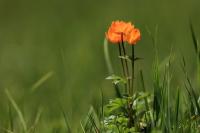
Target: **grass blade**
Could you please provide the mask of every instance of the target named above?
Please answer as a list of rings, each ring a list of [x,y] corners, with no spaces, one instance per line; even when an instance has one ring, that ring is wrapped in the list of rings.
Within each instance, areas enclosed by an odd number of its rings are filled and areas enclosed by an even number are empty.
[[[180,101],[180,91],[178,87],[177,93],[175,105],[175,124],[174,125],[176,133],[178,131],[179,123],[179,115]]]
[[[66,113],[65,113],[63,108],[61,108],[63,117],[64,117],[65,122],[67,129],[67,133],[72,133],[68,120]]]
[[[104,42],[104,53],[106,64],[108,69],[109,75],[112,75],[113,73],[113,69],[112,64],[110,58],[109,52],[107,39],[105,37]]]
[[[15,101],[12,97],[10,93],[6,88],[5,91],[5,92],[14,109],[15,109],[18,115],[24,131],[26,133],[27,131],[27,126],[25,120],[21,111]]]
[[[7,129],[1,128],[0,129],[2,131],[4,132],[2,133],[14,133],[14,132]]]
[[[37,111],[33,125],[32,125],[30,129],[29,127],[29,133],[35,133],[36,127],[39,122],[40,119],[43,111],[40,107]]]
[[[13,133],[14,129],[14,124],[12,112],[11,105],[9,102],[9,115],[10,127],[10,131],[12,131]]]
[[[37,90],[36,89],[39,87],[46,81],[53,76],[54,72],[52,71],[49,72],[44,75],[34,84],[33,85],[31,88],[32,93],[33,92]]]
[[[193,42],[196,53],[198,54],[199,51],[198,47],[199,43],[198,45],[198,40],[197,40],[194,30],[193,25],[190,21],[190,29]]]
[[[176,100],[176,107],[175,111],[176,113],[175,118],[176,122],[176,126],[178,126],[178,123],[179,113],[180,99],[180,90],[178,89]]]
[[[83,125],[81,121],[80,122],[81,128],[83,132],[83,133],[87,133],[86,132]]]

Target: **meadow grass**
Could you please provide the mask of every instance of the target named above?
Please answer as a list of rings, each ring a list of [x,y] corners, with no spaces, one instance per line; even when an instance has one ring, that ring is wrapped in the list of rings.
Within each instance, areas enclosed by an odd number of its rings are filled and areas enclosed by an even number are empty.
[[[120,83],[125,84],[123,78],[115,75],[106,78],[113,81],[112,82],[116,91],[116,99],[110,99],[109,103],[106,104],[104,108],[102,106],[103,111],[106,115],[100,115],[100,118],[96,119],[89,119],[86,123],[92,123],[88,128],[87,124],[83,130],[85,132],[104,132],[115,133],[143,132],[147,132],[160,133],[158,132],[175,133],[179,132],[182,133],[187,133],[189,132],[194,133],[200,131],[199,126],[200,114],[199,91],[199,60],[200,62],[199,53],[199,45],[193,28],[191,23],[190,28],[191,34],[195,50],[196,51],[197,65],[196,75],[197,79],[195,82],[192,82],[188,74],[187,70],[187,66],[185,61],[184,56],[178,57],[182,59],[179,63],[182,70],[185,76],[182,80],[183,86],[179,85],[173,86],[171,82],[172,82],[173,78],[173,62],[180,59],[176,58],[172,50],[171,51],[168,57],[160,61],[159,59],[156,40],[157,40],[157,26],[154,35],[148,30],[147,30],[152,39],[154,45],[155,55],[155,60],[153,66],[153,89],[149,88],[146,88],[142,69],[140,72],[140,76],[141,88],[137,88],[137,90],[134,90],[133,101],[134,105],[132,107],[134,111],[134,124],[130,127],[128,126],[129,120],[128,116],[126,115],[128,110],[127,103],[129,99],[123,93],[119,87]],[[105,55],[110,74],[113,74],[111,70],[114,70],[110,67],[112,66],[109,58],[109,54],[106,46]],[[98,126],[100,124],[95,125],[94,120],[97,123],[102,123]],[[96,115],[95,110],[93,113]],[[104,45],[107,45],[106,41]],[[92,114],[91,112],[89,118]]]
[[[101,102],[95,107],[91,106],[88,112],[79,123],[80,126],[75,130],[69,119],[70,113],[65,111],[62,106],[59,106],[60,113],[62,120],[59,120],[54,123],[49,124],[49,121],[41,119],[45,113],[45,109],[37,106],[35,114],[29,114],[29,117],[25,116],[27,113],[22,110],[16,101],[9,89],[5,89],[5,95],[9,101],[8,106],[7,122],[1,125],[0,126],[0,132],[5,133],[41,133],[45,132],[52,133],[63,133],[61,132],[70,133],[78,132],[89,133],[127,133],[132,132],[159,133],[163,132],[170,133],[196,133],[200,131],[200,102],[199,98],[200,80],[200,47],[192,25],[191,23],[190,29],[196,56],[196,78],[195,82],[193,82],[187,71],[187,66],[191,65],[185,61],[185,57],[183,56],[177,58],[171,49],[169,56],[162,60],[159,59],[159,53],[157,43],[157,27],[154,34],[147,29],[147,31],[152,40],[152,44],[154,45],[155,55],[154,63],[152,66],[152,71],[153,81],[152,79],[153,88],[149,88],[145,83],[144,73],[141,69],[138,73],[139,85],[134,87],[133,92],[130,91],[131,96],[127,96],[127,90],[124,89],[128,82],[123,76],[114,75],[114,70],[111,61],[112,58],[109,53],[109,44],[105,38],[104,47],[105,60],[108,68],[108,72],[110,76],[105,79],[111,80],[115,91],[115,98],[107,98],[110,100],[106,102],[103,90],[100,90]],[[184,75],[181,80],[183,85],[172,85],[174,66],[173,68],[173,62],[180,61],[180,67],[175,69],[179,69],[181,68]],[[30,93],[34,93],[45,82],[55,74],[51,71],[42,76],[37,82],[32,85]],[[128,54],[124,52],[124,55],[119,55],[119,60],[126,61],[127,64],[130,61],[137,63],[141,58],[132,56],[132,59],[126,56]],[[134,103],[131,105],[132,115],[134,121],[129,127],[129,117],[126,113],[130,110],[127,105],[131,101]],[[135,67],[133,64],[129,64],[129,66]],[[131,55],[135,55],[134,51]]]

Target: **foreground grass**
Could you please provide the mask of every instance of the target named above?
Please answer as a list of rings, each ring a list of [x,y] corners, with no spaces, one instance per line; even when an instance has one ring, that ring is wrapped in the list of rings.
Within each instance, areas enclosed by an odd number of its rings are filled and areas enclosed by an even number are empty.
[[[196,75],[197,79],[194,81],[192,81],[188,74],[187,67],[188,63],[185,61],[185,57],[183,56],[175,59],[174,54],[172,51],[168,57],[161,61],[159,59],[156,41],[156,31],[154,36],[150,31],[149,34],[151,36],[155,51],[155,61],[153,65],[153,90],[146,86],[144,80],[143,72],[144,71],[140,70],[140,78],[141,86],[138,86],[134,93],[132,97],[124,91],[122,86],[128,84],[124,78],[119,76],[113,75],[108,77],[107,79],[112,80],[116,93],[117,98],[113,99],[110,99],[109,103],[104,106],[104,108],[102,104],[102,112],[98,115],[93,111],[88,114],[88,120],[86,120],[85,128],[83,128],[84,132],[104,132],[115,133],[146,132],[155,132],[178,133],[176,132],[185,133],[195,133],[200,131],[200,121],[199,80],[199,74],[200,50],[197,38],[196,38],[194,30],[191,24],[190,27],[194,46],[196,53],[196,61],[197,66]],[[172,84],[172,80],[175,75],[174,74],[173,62],[178,61],[179,60],[181,69],[184,76],[181,80],[182,80],[182,84],[178,84],[174,87]],[[112,75],[111,64],[109,60],[108,52],[105,52],[107,64],[109,69]],[[130,113],[129,103],[134,103],[131,104],[131,108],[133,120],[131,127],[130,122],[129,111]],[[126,60],[126,55],[122,58]],[[104,51],[108,51],[107,49]]]
[[[69,114],[60,107],[60,113],[62,116],[63,120],[55,122],[59,124],[51,124],[47,121],[42,121],[41,117],[45,113],[42,108],[38,107],[35,114],[32,115],[33,119],[29,120],[26,120],[23,112],[9,90],[10,89],[5,89],[5,95],[7,96],[9,103],[8,120],[6,124],[0,126],[0,131],[4,133],[26,133],[47,132],[58,133],[65,132],[69,133],[72,132],[95,133],[104,132],[108,133],[139,132],[173,132],[175,133],[180,132],[191,133],[199,132],[200,112],[199,94],[200,66],[200,48],[193,28],[191,24],[191,33],[196,54],[197,67],[196,74],[197,80],[194,82],[187,72],[187,65],[191,65],[186,62],[184,57],[174,58],[174,54],[172,51],[167,58],[161,61],[159,59],[156,41],[156,36],[149,32],[155,47],[155,60],[153,66],[153,81],[152,79],[153,90],[146,86],[142,69],[138,72],[140,76],[138,78],[140,82],[141,86],[137,86],[132,97],[127,96],[126,92],[121,89],[126,83],[126,79],[119,76],[113,75],[113,71],[106,42],[105,43],[105,51],[106,61],[111,75],[107,79],[112,81],[114,88],[116,91],[116,98],[112,99],[104,105],[104,96],[102,91],[102,101],[101,106],[94,109],[92,106],[84,119],[80,121],[80,127],[77,129],[73,129],[68,117]],[[184,76],[182,80],[183,85],[176,85],[176,87],[172,86],[172,78],[174,75],[172,67],[174,61],[180,61],[180,67]],[[50,71],[34,84],[31,91],[35,91],[40,85],[54,74]],[[134,122],[131,126],[128,125],[129,119],[127,115],[128,110],[127,103],[130,101],[134,102],[132,106]],[[17,114],[14,117],[13,113]]]

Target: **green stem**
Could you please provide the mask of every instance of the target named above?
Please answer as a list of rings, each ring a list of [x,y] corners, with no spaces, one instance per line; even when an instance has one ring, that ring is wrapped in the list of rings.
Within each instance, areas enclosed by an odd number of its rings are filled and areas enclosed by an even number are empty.
[[[132,96],[133,95],[134,85],[134,71],[135,67],[134,63],[135,55],[134,49],[134,45],[132,45],[132,79],[131,77],[132,81],[132,82],[130,94]]]
[[[130,86],[130,79],[129,72],[128,63],[126,59],[125,58],[125,62],[126,72],[127,78],[129,91],[129,96],[131,91],[130,90],[131,87]],[[124,56],[124,57],[127,56],[125,47],[123,41],[122,42],[122,48]]]
[[[135,60],[134,53],[135,55],[134,50],[134,44],[132,47],[132,77],[131,78],[132,82],[130,83],[132,83],[130,89],[130,93],[128,94],[132,97],[133,96],[134,82],[134,58]],[[133,116],[133,114],[134,116],[132,107],[133,105],[133,101],[131,100],[128,104],[129,119],[128,126],[130,129],[133,125],[134,127],[134,120]]]
[[[124,77],[126,77],[125,69],[123,59],[121,57],[120,60],[122,65],[123,73]],[[119,55],[122,56],[121,47],[120,42],[118,46],[120,47],[118,47],[119,49]]]
[[[120,59],[122,66],[123,72],[123,76],[126,77],[125,66],[124,67],[124,62],[122,58],[121,57]],[[119,50],[119,54],[120,58],[122,55],[122,51],[121,48],[122,50],[121,45],[119,42],[118,46]],[[125,93],[127,93],[127,84],[125,84]]]
[[[198,72],[197,77],[197,85],[200,89],[200,47],[198,47],[198,51],[197,55],[198,53],[197,58],[197,74]]]
[[[130,83],[129,72],[128,63],[126,59],[125,60],[126,73],[126,77],[128,82],[128,92],[130,96]],[[123,33],[121,33],[121,42],[123,54],[124,57],[127,56],[125,46],[124,47]]]

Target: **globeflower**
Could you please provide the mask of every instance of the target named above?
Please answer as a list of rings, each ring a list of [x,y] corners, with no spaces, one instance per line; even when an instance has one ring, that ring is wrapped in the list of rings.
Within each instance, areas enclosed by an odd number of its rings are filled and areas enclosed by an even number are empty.
[[[128,43],[132,45],[135,45],[137,41],[139,41],[141,37],[141,35],[139,29],[134,29],[127,35],[127,39],[126,37]]]
[[[133,27],[135,26],[130,23],[132,22],[117,21],[113,21],[107,32],[106,31],[106,36],[107,40],[111,42],[112,43],[119,44],[117,43],[128,42],[130,44],[136,44],[137,41],[140,40],[140,31],[137,29]]]

